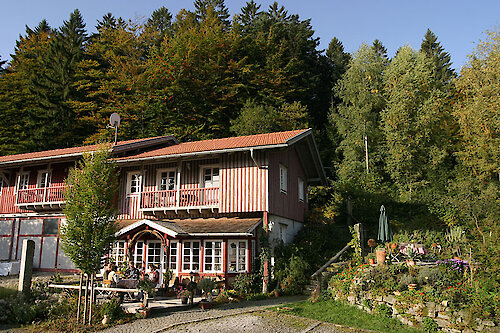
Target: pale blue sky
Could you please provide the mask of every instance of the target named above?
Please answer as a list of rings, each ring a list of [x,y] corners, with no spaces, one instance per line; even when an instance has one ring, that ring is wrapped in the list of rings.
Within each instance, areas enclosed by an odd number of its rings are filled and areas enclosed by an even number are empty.
[[[461,68],[467,61],[467,55],[471,53],[477,41],[484,36],[483,31],[500,26],[500,0],[494,0],[345,0],[287,0],[278,3],[285,6],[289,13],[299,14],[301,19],[311,19],[312,26],[321,42],[321,48],[326,48],[330,40],[335,36],[339,38],[348,52],[355,52],[363,42],[370,43],[375,39],[380,39],[387,48],[391,57],[400,46],[407,44],[418,49],[428,27],[438,36],[440,42],[451,55],[454,68]],[[32,28],[45,17],[52,27],[59,27],[76,7],[81,11],[88,29],[93,31],[97,20],[108,12],[126,19],[131,18],[140,20],[146,18],[156,9],[164,4],[174,15],[182,8],[193,9],[192,1],[178,0],[163,1],[159,0],[86,0],[82,1],[62,0],[1,0],[0,5],[2,15],[0,22],[0,54],[3,59],[10,59],[9,54],[13,53],[16,41],[20,34],[24,34],[26,24]],[[245,4],[246,0],[226,0],[226,5],[233,15]],[[268,0],[256,1],[264,9],[274,1]]]

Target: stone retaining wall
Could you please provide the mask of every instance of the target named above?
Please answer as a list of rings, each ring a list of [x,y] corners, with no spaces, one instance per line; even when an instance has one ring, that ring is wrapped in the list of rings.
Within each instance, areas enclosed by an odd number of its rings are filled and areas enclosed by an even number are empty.
[[[423,323],[425,318],[430,318],[437,324],[442,332],[465,333],[482,331],[489,332],[500,332],[500,327],[496,326],[494,322],[490,320],[484,320],[477,318],[472,318],[468,311],[462,310],[455,310],[449,307],[447,301],[438,304],[433,302],[427,302],[423,304],[411,304],[397,298],[400,295],[391,294],[384,296],[374,295],[369,292],[362,292],[357,295],[351,294],[346,298],[338,294],[335,298],[353,305],[370,313],[374,313],[377,305],[383,304],[392,309],[392,317],[399,319],[401,322],[410,326],[423,328]]]

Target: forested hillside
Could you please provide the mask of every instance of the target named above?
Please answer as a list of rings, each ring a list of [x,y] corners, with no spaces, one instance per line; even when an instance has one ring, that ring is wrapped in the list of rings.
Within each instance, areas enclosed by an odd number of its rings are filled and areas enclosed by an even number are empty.
[[[21,35],[10,63],[0,60],[0,155],[71,146],[111,139],[113,133],[106,127],[110,113],[117,112],[123,117],[118,138],[127,139],[172,134],[183,141],[313,127],[331,186],[311,188],[312,220],[337,223],[345,221],[346,199],[351,197],[355,217],[369,226],[376,223],[380,204],[385,204],[395,228],[411,230],[421,228],[442,229],[454,225],[464,225],[474,250],[486,263],[500,257],[499,231],[500,209],[500,33],[498,29],[487,33],[471,56],[468,64],[458,72],[453,69],[449,55],[431,31],[423,31],[421,48],[417,50],[403,45],[391,59],[380,40],[369,41],[353,54],[346,53],[340,40],[333,38],[327,50],[321,50],[310,22],[276,4],[264,9],[252,0],[231,19],[223,0],[195,0],[195,11],[182,10],[175,15],[162,6],[142,23],[106,14],[97,24],[97,33],[89,33],[80,12],[76,9],[60,28],[52,27],[44,20]]]

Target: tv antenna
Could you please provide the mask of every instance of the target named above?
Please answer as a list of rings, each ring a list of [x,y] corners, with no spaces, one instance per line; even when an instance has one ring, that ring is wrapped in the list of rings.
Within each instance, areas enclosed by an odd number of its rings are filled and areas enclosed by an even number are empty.
[[[114,146],[117,142],[117,133],[118,127],[120,124],[120,118],[119,114],[115,112],[116,113],[112,113],[110,117],[110,125],[107,126],[107,128],[114,128],[115,130]]]

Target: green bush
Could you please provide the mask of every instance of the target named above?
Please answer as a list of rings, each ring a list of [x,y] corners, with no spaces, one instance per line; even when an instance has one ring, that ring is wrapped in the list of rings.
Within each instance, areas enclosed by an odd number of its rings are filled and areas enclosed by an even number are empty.
[[[393,311],[392,308],[391,308],[385,304],[378,304],[375,308],[375,312],[381,316],[387,318],[392,318]]]
[[[247,296],[246,299],[252,301],[263,300],[268,298],[268,294],[263,293],[259,293],[257,294],[252,294]]]
[[[428,317],[427,317],[423,319],[423,328],[425,332],[429,333],[433,333],[438,332],[439,328],[438,324],[432,319]]]
[[[198,288],[203,291],[204,294],[208,294],[212,292],[216,285],[214,281],[212,279],[204,278],[200,280],[198,284]]]
[[[103,317],[106,316],[113,322],[123,317],[124,316],[124,312],[120,305],[120,303],[118,299],[112,299],[101,306],[100,312]]]
[[[245,273],[237,276],[233,284],[233,288],[237,291],[243,294],[251,294],[258,293],[262,287],[261,279],[259,274],[253,273]]]

